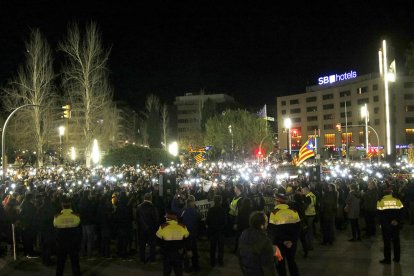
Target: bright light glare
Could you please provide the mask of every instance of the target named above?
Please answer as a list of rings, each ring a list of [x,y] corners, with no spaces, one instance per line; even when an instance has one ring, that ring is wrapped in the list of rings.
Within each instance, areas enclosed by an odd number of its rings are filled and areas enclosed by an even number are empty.
[[[178,143],[174,141],[175,142],[170,143],[168,146],[168,151],[171,155],[176,156],[178,155]]]
[[[100,159],[100,155],[99,150],[98,143],[97,139],[94,139],[93,143],[92,152],[92,161],[96,164],[98,163]]]

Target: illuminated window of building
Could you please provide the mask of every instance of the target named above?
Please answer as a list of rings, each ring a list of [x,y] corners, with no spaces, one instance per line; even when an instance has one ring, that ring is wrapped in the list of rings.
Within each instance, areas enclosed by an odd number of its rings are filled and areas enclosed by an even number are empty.
[[[406,140],[406,144],[414,144],[414,129],[405,129]]]
[[[348,137],[348,145],[352,143],[352,133],[342,133],[342,138],[341,136],[342,144],[346,144],[346,140]]]
[[[331,146],[335,146],[335,134],[325,134],[324,137],[324,146],[326,147]]]

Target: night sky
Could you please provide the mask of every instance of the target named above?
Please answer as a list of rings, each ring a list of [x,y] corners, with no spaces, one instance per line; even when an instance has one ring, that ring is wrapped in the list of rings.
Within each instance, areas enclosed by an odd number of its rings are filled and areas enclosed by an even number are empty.
[[[397,70],[402,71],[403,55],[410,41],[414,41],[414,12],[407,0],[405,5],[389,3],[388,7],[382,6],[381,2],[360,1],[357,5],[347,1],[335,1],[328,5],[310,1],[306,5],[285,3],[276,5],[280,1],[272,1],[273,5],[251,6],[231,1],[212,2],[208,1],[133,1],[128,5],[121,1],[40,1],[14,1],[2,2],[0,8],[0,84],[4,85],[24,60],[24,41],[28,36],[30,28],[38,27],[53,47],[64,37],[69,22],[76,21],[82,24],[91,20],[97,23],[102,33],[105,45],[112,48],[109,62],[110,76],[114,89],[115,100],[126,100],[136,109],[142,108],[147,94],[154,93],[168,103],[172,103],[175,96],[202,90],[212,93],[227,93],[246,106],[269,104],[274,104],[277,96],[304,92],[307,85],[317,84],[317,77],[354,70],[360,75],[378,71],[377,53],[382,37],[386,36],[393,45],[398,55]],[[58,68],[62,54],[56,53],[55,60]]]

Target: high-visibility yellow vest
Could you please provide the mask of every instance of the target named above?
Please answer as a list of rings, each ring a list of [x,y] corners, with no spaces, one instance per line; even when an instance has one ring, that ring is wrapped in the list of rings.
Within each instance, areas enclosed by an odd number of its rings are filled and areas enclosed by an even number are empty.
[[[391,195],[385,195],[381,200],[377,202],[377,209],[383,211],[381,210],[399,209],[403,208],[403,205],[401,201]]]
[[[271,212],[269,219],[269,223],[272,224],[276,225],[291,224],[300,222],[299,214],[294,210],[290,209],[288,205],[286,204],[278,204],[275,208],[275,210]]]
[[[236,197],[238,198],[233,198],[232,203],[231,201],[230,206],[229,215],[233,216],[237,216],[238,212],[238,207],[237,209],[238,201],[242,198],[240,197]]]
[[[308,216],[312,216],[316,215],[316,211],[315,207],[316,203],[316,196],[311,192],[310,191],[307,195],[306,193],[306,197],[310,197],[311,201],[309,205],[308,205],[306,210],[305,211],[305,215]]]
[[[63,209],[59,215],[55,216],[54,221],[53,220],[54,227],[61,229],[62,228],[73,228],[78,227],[80,223],[80,219],[78,215],[74,213],[72,209]]]

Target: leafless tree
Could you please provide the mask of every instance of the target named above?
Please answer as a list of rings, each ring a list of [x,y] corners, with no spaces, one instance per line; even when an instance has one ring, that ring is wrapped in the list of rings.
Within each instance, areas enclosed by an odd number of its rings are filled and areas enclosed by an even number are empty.
[[[10,133],[13,138],[15,146],[23,149],[27,149],[36,152],[37,160],[37,166],[43,166],[44,158],[44,150],[49,141],[50,134],[56,117],[56,101],[56,97],[53,84],[54,74],[52,64],[52,56],[50,47],[46,40],[38,29],[32,29],[29,40],[25,42],[26,52],[26,61],[24,65],[20,67],[17,74],[3,91],[3,105],[8,112],[20,106],[28,104],[40,105],[41,108],[34,107],[23,109],[15,114],[13,120],[11,120]]]
[[[146,126],[148,137],[148,144],[150,148],[160,148],[161,144],[161,127],[160,122],[161,124],[160,113],[160,102],[159,97],[153,94],[149,94],[146,99],[145,108],[146,106]]]
[[[85,32],[81,33],[78,24],[69,25],[67,36],[65,40],[59,44],[59,48],[66,55],[66,63],[63,70],[63,87],[72,107],[72,117],[75,122],[74,127],[80,128],[80,145],[83,150],[87,168],[91,165],[91,150],[93,139],[99,134],[96,132],[105,131],[99,128],[109,128],[111,124],[105,122],[97,128],[97,122],[102,119],[102,114],[110,109],[112,104],[112,90],[109,84],[107,65],[110,50],[104,49],[101,40],[101,35],[95,23],[91,23],[86,26]]]
[[[162,126],[163,132],[163,137],[164,147],[167,151],[167,131],[169,118],[167,105],[165,104],[164,104],[161,111]]]

